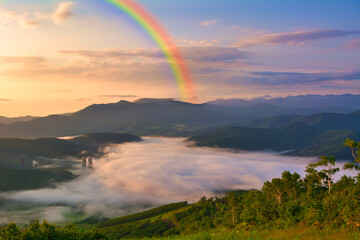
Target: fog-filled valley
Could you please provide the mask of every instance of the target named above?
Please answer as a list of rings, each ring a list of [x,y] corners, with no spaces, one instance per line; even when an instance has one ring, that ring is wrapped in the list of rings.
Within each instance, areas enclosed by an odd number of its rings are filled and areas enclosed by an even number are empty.
[[[186,200],[190,202],[197,201],[203,196],[222,196],[227,190],[250,189],[261,189],[263,182],[277,176],[286,170],[293,172],[303,173],[307,164],[316,161],[317,158],[309,158],[282,156],[274,152],[238,152],[206,148],[197,148],[188,146],[181,138],[144,138],[143,142],[126,143],[107,147],[106,154],[102,158],[94,159],[94,169],[83,169],[79,161],[75,166],[74,173],[81,175],[74,180],[60,184],[55,188],[9,192],[0,194],[1,211],[0,218],[1,225],[10,221],[26,224],[29,220],[46,218],[50,222],[78,221],[87,217],[95,216],[100,219],[104,217],[115,217],[139,211],[164,204]]]

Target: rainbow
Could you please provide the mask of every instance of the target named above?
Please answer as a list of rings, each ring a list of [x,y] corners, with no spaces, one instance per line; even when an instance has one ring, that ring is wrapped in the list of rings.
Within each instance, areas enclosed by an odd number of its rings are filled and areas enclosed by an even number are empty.
[[[141,27],[152,39],[161,50],[168,62],[175,78],[180,94],[182,100],[185,101],[194,102],[195,98],[194,89],[192,80],[191,75],[187,66],[186,62],[174,41],[157,20],[154,16],[141,5],[134,0],[103,0],[109,3],[121,10],[125,13]],[[7,2],[11,0],[0,0],[0,2]]]
[[[134,0],[104,0],[107,2],[115,6],[121,10],[134,20],[149,35],[161,50],[166,58],[168,62],[176,80],[180,95],[183,101],[187,101],[194,102],[194,90],[191,75],[186,64],[185,60],[182,56],[177,46],[174,41],[170,36],[160,24],[153,15],[152,15],[142,6]]]

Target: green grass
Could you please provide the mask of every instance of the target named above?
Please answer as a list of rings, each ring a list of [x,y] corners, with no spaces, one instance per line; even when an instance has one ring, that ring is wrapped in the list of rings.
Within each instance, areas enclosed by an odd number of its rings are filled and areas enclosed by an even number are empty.
[[[146,239],[169,240],[355,240],[360,239],[360,233],[350,233],[341,231],[323,230],[319,230],[311,228],[306,228],[304,229],[276,230],[274,231],[249,231],[239,230],[229,231],[223,228],[223,231],[213,232],[204,232],[196,234],[191,235],[179,236],[160,238],[146,238]]]

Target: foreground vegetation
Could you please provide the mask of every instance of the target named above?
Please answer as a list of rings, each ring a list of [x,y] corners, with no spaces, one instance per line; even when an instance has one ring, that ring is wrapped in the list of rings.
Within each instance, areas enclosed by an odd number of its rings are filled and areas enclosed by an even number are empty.
[[[344,168],[354,170],[355,176],[344,176],[338,181],[334,182],[334,175],[341,170],[335,166],[336,161],[335,157],[322,156],[320,162],[309,164],[306,169],[306,176],[302,179],[298,173],[283,172],[281,178],[275,178],[264,183],[262,190],[230,192],[224,197],[207,199],[203,197],[199,202],[190,205],[184,202],[167,205],[144,212],[100,222],[89,231],[82,231],[67,227],[61,228],[49,225],[45,222],[43,227],[37,222],[21,232],[14,223],[1,230],[0,239],[83,239],[83,235],[90,239],[117,239],[124,238],[131,239],[144,238],[183,239],[284,239],[360,239],[360,143],[347,139],[344,145],[350,148],[354,158],[352,162],[345,164]],[[60,238],[48,238],[50,228],[53,234],[65,234]],[[32,236],[42,236],[37,238]]]

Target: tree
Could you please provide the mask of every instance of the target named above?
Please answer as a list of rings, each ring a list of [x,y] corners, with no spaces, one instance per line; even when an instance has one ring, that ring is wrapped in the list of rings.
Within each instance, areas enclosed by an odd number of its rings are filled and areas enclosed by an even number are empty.
[[[321,160],[315,163],[311,164],[308,165],[306,169],[308,179],[309,178],[315,179],[319,182],[324,185],[327,186],[329,193],[331,193],[331,188],[334,180],[334,176],[340,169],[335,167],[336,163],[336,158],[333,156],[330,157],[326,156],[321,156]],[[321,169],[321,171],[316,170],[319,166]]]
[[[235,214],[236,214],[238,206],[237,206],[238,204],[237,197],[235,193],[233,192],[229,192],[226,197],[226,201],[229,206],[229,209],[231,214],[231,218],[232,226],[235,226],[236,222]]]
[[[344,165],[344,169],[349,169],[357,171],[360,176],[360,142],[357,142],[348,138],[347,138],[343,144],[351,149],[351,152],[354,159],[353,162],[348,162],[348,163]]]
[[[21,232],[18,227],[15,223],[9,223],[9,225],[5,228],[1,229],[0,234],[0,239],[9,240],[15,240],[20,238]]]
[[[285,195],[288,197],[292,198],[296,198],[298,195],[301,189],[301,180],[300,175],[296,173],[296,172],[292,174],[288,171],[284,171],[282,174],[282,178],[275,178],[270,182],[268,181],[264,183],[262,190],[267,196],[273,196],[278,204],[280,205],[282,202]]]

